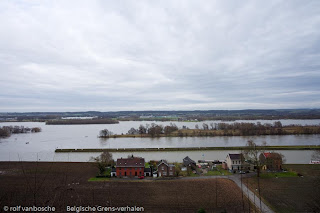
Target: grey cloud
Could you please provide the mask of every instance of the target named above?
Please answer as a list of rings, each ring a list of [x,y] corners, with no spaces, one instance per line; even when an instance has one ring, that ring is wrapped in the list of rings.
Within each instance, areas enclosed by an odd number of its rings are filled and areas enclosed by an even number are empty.
[[[192,1],[164,1],[158,2],[142,1],[136,2],[74,1],[18,1],[0,1],[0,85],[0,111],[14,111],[119,110],[145,110],[222,109],[319,107],[320,56],[320,1],[299,2],[270,1],[266,2],[250,1],[204,1],[200,3]]]

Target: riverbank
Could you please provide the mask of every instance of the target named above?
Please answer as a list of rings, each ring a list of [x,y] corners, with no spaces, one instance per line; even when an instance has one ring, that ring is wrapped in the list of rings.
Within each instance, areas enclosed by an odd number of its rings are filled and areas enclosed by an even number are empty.
[[[101,152],[105,151],[112,152],[146,152],[169,151],[200,151],[221,150],[242,150],[246,147],[242,146],[235,146],[233,147],[195,147],[171,148],[173,147],[165,148],[127,148],[105,149],[104,148],[98,149],[56,149],[55,152]],[[267,150],[316,150],[320,150],[320,145],[312,145],[308,146],[268,146],[264,147],[266,151]]]

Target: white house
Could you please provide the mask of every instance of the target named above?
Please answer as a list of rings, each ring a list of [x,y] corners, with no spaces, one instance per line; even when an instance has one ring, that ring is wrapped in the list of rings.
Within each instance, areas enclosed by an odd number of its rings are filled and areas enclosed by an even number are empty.
[[[226,160],[227,166],[229,170],[241,170],[241,166],[242,166],[244,162],[244,158],[242,154],[228,154],[226,158]]]

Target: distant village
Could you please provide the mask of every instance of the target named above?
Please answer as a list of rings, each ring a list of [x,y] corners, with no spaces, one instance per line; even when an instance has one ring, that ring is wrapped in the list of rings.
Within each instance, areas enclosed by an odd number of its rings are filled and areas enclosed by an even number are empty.
[[[228,175],[237,173],[240,174],[244,174],[256,171],[258,169],[265,171],[282,171],[282,158],[279,153],[268,152],[264,153],[261,153],[259,157],[258,164],[246,159],[242,153],[234,154],[228,154],[224,160],[200,160],[196,161],[187,156],[182,161],[182,163],[173,163],[163,159],[159,161],[154,161],[146,162],[143,157],[129,156],[126,158],[120,158],[116,160],[116,164],[111,169],[110,176],[120,178],[138,178],[143,179],[147,177],[152,178],[166,177],[168,178],[172,177],[202,175]]]

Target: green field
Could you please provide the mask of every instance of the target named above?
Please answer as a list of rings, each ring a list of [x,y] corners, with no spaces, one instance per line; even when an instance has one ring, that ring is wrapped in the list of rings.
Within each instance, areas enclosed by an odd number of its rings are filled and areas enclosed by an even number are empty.
[[[287,177],[296,177],[298,176],[297,172],[291,171],[293,172],[271,172],[261,173],[260,176],[262,178],[272,178]]]

